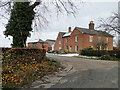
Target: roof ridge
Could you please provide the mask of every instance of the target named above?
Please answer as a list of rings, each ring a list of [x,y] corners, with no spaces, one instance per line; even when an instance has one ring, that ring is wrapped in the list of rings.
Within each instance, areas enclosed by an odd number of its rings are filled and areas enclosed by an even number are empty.
[[[104,31],[100,30],[92,30],[84,28],[78,27],[76,27],[79,31],[87,34],[90,34],[99,35],[97,34],[105,36],[113,37],[114,36]]]

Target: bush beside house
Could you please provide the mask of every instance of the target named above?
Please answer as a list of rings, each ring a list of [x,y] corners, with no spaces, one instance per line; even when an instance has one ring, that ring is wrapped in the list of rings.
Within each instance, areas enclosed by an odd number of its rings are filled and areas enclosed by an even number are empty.
[[[110,55],[112,57],[120,58],[120,50],[107,50],[109,51],[103,50],[94,50],[82,49],[84,50],[80,50],[79,53],[80,55],[93,56],[98,56],[99,57],[105,55]]]
[[[69,54],[73,53],[77,53],[72,50],[68,51],[70,50],[54,50],[52,51],[48,51],[48,53],[52,53],[59,54],[68,54],[69,52]]]

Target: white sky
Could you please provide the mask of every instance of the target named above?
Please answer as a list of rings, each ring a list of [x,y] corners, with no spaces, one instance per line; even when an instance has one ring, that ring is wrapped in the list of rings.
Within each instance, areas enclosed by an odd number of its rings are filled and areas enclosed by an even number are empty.
[[[32,33],[31,37],[29,38],[28,38],[27,42],[32,41],[34,41],[36,39],[42,39],[44,40],[49,39],[53,39],[55,40],[57,38],[58,32],[66,32],[68,31],[68,27],[71,26],[73,31],[75,26],[79,27],[88,28],[88,25],[91,20],[94,21],[95,25],[95,27],[97,26],[99,22],[98,21],[100,17],[105,18],[109,17],[112,13],[113,12],[117,12],[118,7],[117,3],[118,5],[118,0],[105,0],[107,1],[99,0],[85,0],[86,2],[84,4],[80,5],[80,9],[78,13],[76,14],[76,18],[75,18],[71,15],[59,15],[58,18],[54,15],[52,17],[48,17],[49,23],[47,27],[45,28],[39,29],[39,32],[36,32]],[[12,44],[12,38],[10,41],[8,38],[4,38],[5,36],[3,34],[4,29],[5,31],[4,25],[1,23],[2,21],[0,23],[0,47],[10,47],[11,42]]]

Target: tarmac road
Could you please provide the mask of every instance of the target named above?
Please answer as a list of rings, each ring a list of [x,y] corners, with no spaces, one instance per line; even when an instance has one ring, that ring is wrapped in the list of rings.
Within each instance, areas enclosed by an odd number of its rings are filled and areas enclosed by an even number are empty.
[[[118,88],[118,62],[111,61],[95,60],[84,59],[82,58],[70,57],[56,56],[58,55],[47,54],[47,57],[50,57],[58,61],[63,64],[71,64],[73,67],[73,69],[56,84],[51,87],[52,88]]]

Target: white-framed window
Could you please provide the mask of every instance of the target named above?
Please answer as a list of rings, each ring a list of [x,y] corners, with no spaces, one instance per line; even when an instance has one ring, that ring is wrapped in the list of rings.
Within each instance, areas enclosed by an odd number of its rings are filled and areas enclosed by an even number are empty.
[[[98,42],[102,41],[101,40],[101,37],[98,37]]]
[[[68,46],[66,46],[66,50],[68,50]]]
[[[106,43],[108,43],[108,38],[106,38]]]
[[[68,43],[68,38],[66,38],[66,43]]]
[[[59,47],[59,50],[61,50],[61,47]]]
[[[78,36],[75,36],[75,41],[78,42]]]
[[[78,52],[78,46],[75,46],[75,52]]]
[[[59,44],[61,44],[61,41],[59,41]]]
[[[92,42],[93,42],[93,36],[89,36],[89,41]]]
[[[70,46],[69,48],[70,52],[72,50],[72,46]]]
[[[100,50],[102,50],[102,47],[100,45]]]

